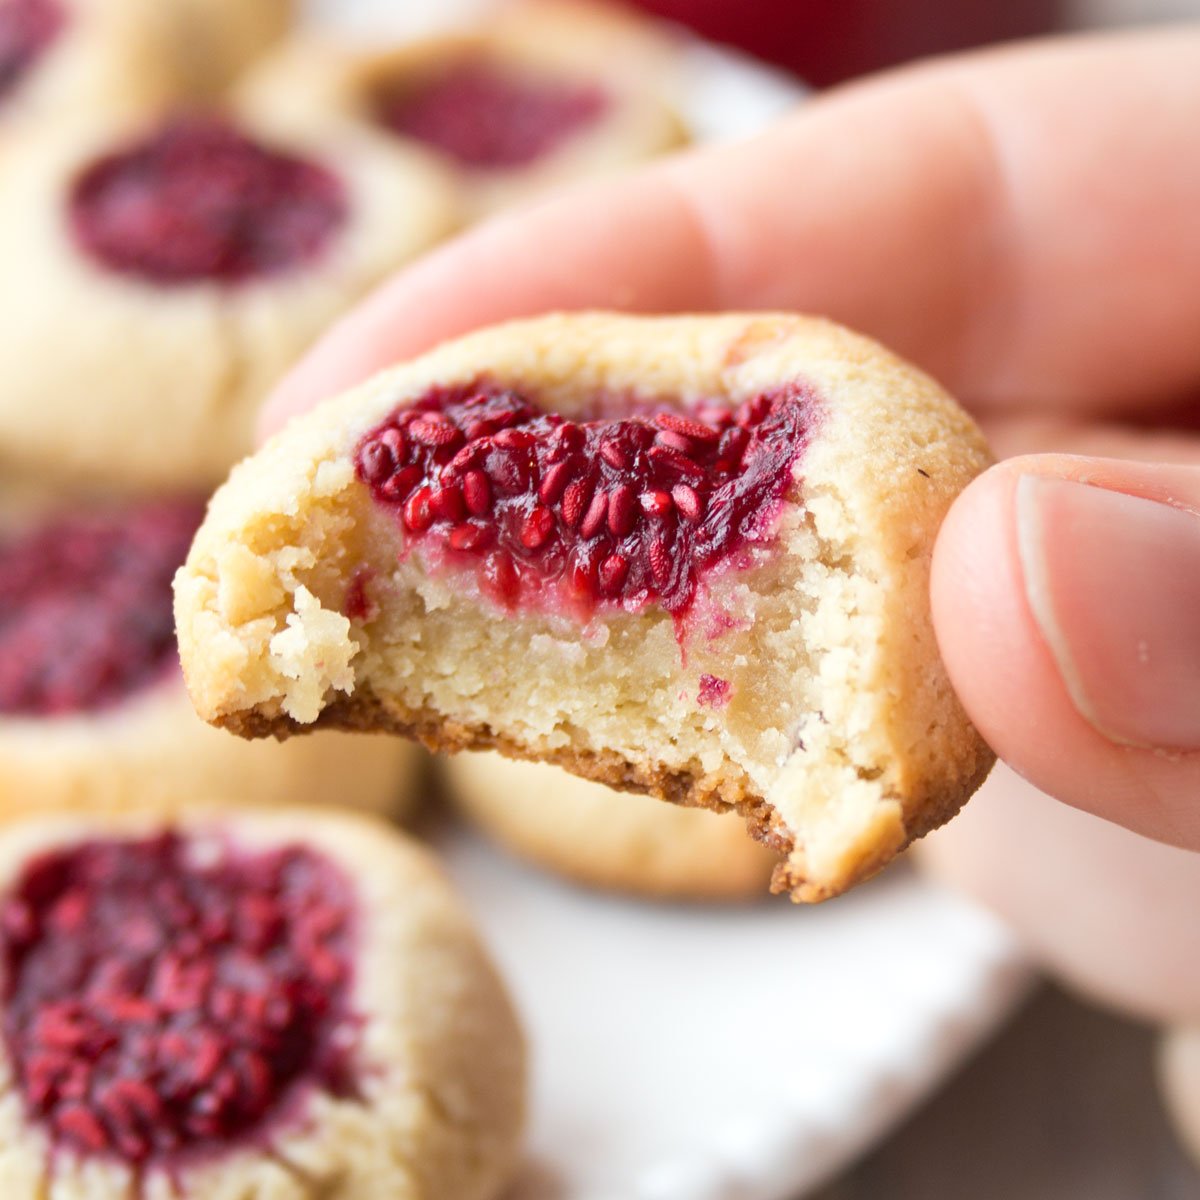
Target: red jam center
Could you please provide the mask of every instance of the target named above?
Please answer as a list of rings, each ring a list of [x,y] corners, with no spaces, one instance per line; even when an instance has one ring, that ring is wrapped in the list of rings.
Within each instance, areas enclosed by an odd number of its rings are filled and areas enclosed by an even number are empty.
[[[171,585],[174,572],[183,561],[204,512],[200,502],[176,501],[62,517],[0,544],[0,715],[45,717],[104,708],[161,677],[176,660]]]
[[[27,1114],[50,1130],[55,1145],[81,1154],[114,1157],[140,1167],[247,1141],[312,1085],[345,1097],[355,1092],[349,1059],[357,1031],[348,1009],[353,906],[350,886],[328,859],[298,846],[245,855],[217,842],[203,849],[173,832],[149,840],[92,840],[33,861],[0,906],[0,943],[4,947],[3,1031]]]
[[[64,14],[56,0],[4,0],[0,5],[0,99],[9,94],[17,85],[59,33],[64,23]]]
[[[727,705],[732,695],[733,689],[732,684],[727,680],[708,674],[701,674],[699,681],[699,688],[697,701],[700,706],[719,710]]]
[[[70,197],[71,220],[77,241],[90,256],[112,270],[166,285],[206,280],[231,283],[284,272],[314,260],[327,246],[347,217],[347,202],[341,182],[323,166],[257,144],[220,119],[208,116],[175,119],[144,140],[94,161],[77,178]]]
[[[506,169],[527,166],[558,148],[561,143],[601,117],[609,105],[605,93],[596,86],[522,77],[481,60],[467,60],[416,87],[399,92],[386,92],[377,103],[377,119],[391,131],[420,141],[448,155],[467,167],[481,169]]]
[[[450,563],[475,564],[485,591],[506,605],[563,606],[586,617],[599,603],[620,604],[632,611],[653,601],[677,617],[688,611],[704,576],[752,545],[767,543],[812,426],[813,402],[804,389],[794,385],[756,396],[733,411],[718,405],[576,422],[539,410],[515,392],[486,386],[437,390],[398,412],[362,440],[356,451],[357,473],[380,503],[396,507],[408,540],[437,544]]]

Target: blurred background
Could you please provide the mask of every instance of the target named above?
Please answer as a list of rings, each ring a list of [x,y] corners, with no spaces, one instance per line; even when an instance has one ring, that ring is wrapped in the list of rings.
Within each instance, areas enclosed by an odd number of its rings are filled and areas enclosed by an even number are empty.
[[[1200,12],[1195,0],[961,0],[957,4],[938,0],[632,0],[642,10],[681,23],[708,39],[736,47],[796,73],[813,86],[826,86],[871,71],[919,57],[997,41],[1073,29],[1109,27],[1179,19]],[[457,23],[496,6],[496,0],[439,0],[435,3],[408,2],[395,17],[414,34]],[[374,22],[379,7],[373,0],[310,0],[312,11],[323,18],[335,16],[339,23]]]

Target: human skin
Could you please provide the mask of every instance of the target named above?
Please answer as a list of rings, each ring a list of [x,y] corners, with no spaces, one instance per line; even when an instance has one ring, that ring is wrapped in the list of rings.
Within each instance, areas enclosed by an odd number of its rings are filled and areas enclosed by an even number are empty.
[[[1200,961],[1190,952],[1200,888],[1200,688],[1200,436],[1200,354],[1200,162],[1194,130],[1200,103],[1200,25],[1144,33],[1067,39],[946,59],[828,93],[755,140],[679,156],[614,183],[575,190],[480,228],[403,272],[328,335],[280,387],[265,413],[266,429],[379,368],[481,324],[553,309],[612,308],[643,312],[781,308],[823,313],[878,338],[936,375],[978,415],[1005,461],[977,480],[952,508],[936,548],[931,597],[941,649],[967,711],[1009,767],[930,847],[926,861],[1016,924],[1047,963],[1093,993],[1147,1016],[1200,1020]]]

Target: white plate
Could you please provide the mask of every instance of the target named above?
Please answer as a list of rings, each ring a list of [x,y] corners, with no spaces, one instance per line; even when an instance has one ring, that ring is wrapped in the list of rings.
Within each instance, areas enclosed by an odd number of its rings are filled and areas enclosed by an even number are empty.
[[[791,1200],[825,1180],[908,1112],[1000,1023],[1027,991],[1030,975],[1013,940],[993,919],[900,866],[849,896],[815,909],[798,909],[781,899],[743,908],[694,908],[633,903],[569,887],[510,860],[459,826],[445,826],[432,837],[473,908],[522,1011],[533,1055],[533,1100],[527,1169],[509,1200]],[[712,139],[753,132],[804,95],[794,83],[737,56],[695,42],[688,54],[687,91],[680,103],[696,135]],[[313,0],[313,14],[357,31],[424,32],[462,19],[481,7],[481,0]]]
[[[549,879],[507,857],[459,826],[445,826],[432,839],[472,906],[522,1013],[533,1052],[533,1092],[528,1169],[510,1200],[790,1200],[826,1179],[912,1108],[1006,1016],[1025,993],[1030,978],[1013,940],[993,918],[899,866],[844,898],[815,908],[798,908],[778,898],[743,908],[646,904],[600,895]]]

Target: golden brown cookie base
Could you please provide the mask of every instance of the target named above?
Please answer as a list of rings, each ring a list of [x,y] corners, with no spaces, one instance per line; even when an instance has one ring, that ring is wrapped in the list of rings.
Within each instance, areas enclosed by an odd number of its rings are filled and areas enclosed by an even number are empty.
[[[213,723],[245,739],[272,737],[281,741],[319,728],[395,735],[415,740],[434,753],[495,750],[510,758],[549,763],[615,790],[640,794],[687,807],[700,807],[719,813],[735,811],[745,819],[749,834],[785,859],[776,866],[771,879],[771,893],[789,895],[795,902],[812,903],[824,901],[871,877],[912,842],[951,819],[984,781],[995,760],[990,754],[981,754],[972,774],[958,788],[924,798],[918,810],[918,821],[906,825],[904,841],[877,846],[876,853],[861,858],[856,870],[834,885],[812,883],[786,859],[795,849],[795,839],[762,796],[695,771],[672,769],[649,763],[632,763],[613,751],[591,752],[570,748],[532,753],[518,742],[483,725],[469,725],[449,720],[429,707],[415,712],[396,710],[362,686],[353,697],[339,697],[326,706],[313,723],[302,723],[282,713],[272,719],[255,710],[220,717]]]
[[[645,794],[618,791],[547,764],[510,759],[491,752],[466,752],[442,759],[438,764],[451,804],[475,827],[515,856],[577,885],[653,899],[701,903],[762,901],[779,855],[749,835],[739,814],[665,803]]]

